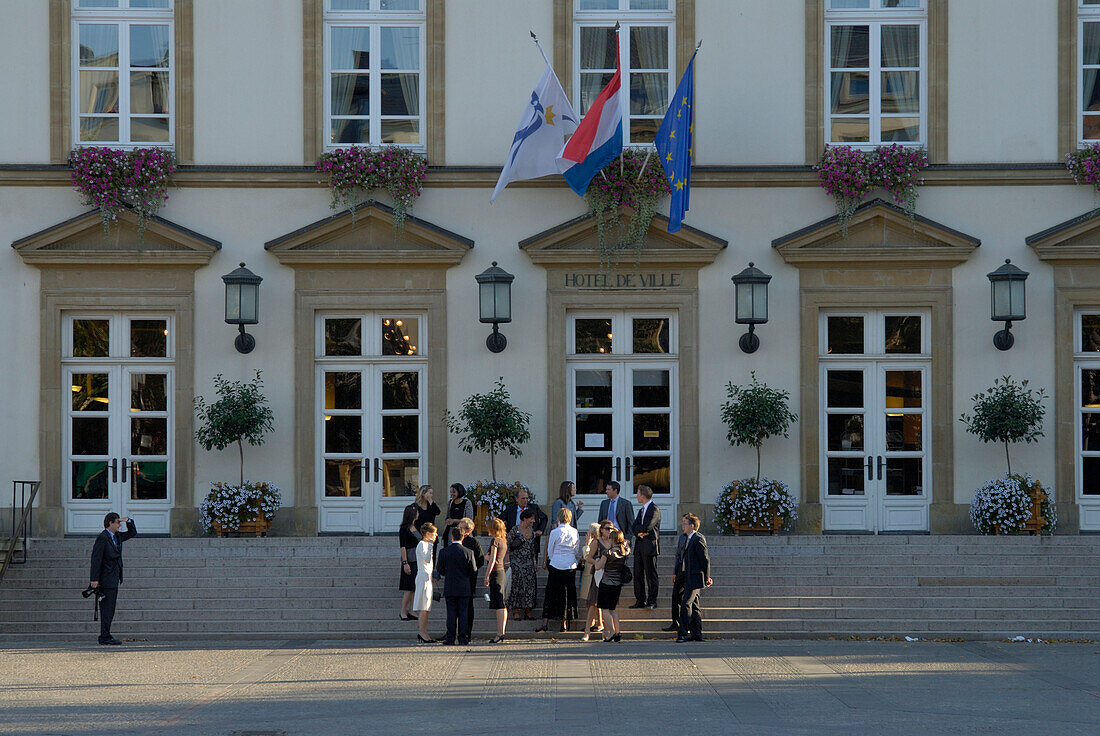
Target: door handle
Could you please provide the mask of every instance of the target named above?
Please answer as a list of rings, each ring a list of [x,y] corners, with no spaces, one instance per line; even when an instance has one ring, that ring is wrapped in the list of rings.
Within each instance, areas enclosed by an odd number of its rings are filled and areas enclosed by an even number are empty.
[[[621,458],[616,457],[614,462],[615,472],[615,481],[622,481],[621,474]]]
[[[380,479],[380,461],[378,458],[374,458],[374,482],[378,483]]]
[[[117,483],[118,477],[117,478],[118,463],[117,458],[113,458],[110,462],[111,470],[111,483]]]
[[[867,481],[874,481],[874,456],[868,456],[865,465],[867,469]]]
[[[126,458],[122,458],[121,473],[122,478],[121,481],[123,484],[127,483],[127,474],[128,462]]]
[[[885,462],[883,456],[878,456],[877,471],[877,480],[881,481],[883,478],[883,467]]]
[[[625,460],[625,474],[627,481],[632,483],[631,468],[631,457],[627,456]]]

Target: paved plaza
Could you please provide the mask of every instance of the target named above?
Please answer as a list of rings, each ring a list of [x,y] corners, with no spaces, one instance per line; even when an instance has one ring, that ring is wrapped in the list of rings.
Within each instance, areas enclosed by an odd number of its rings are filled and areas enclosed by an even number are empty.
[[[717,640],[681,645],[665,640],[627,640],[622,643],[530,642],[453,647],[315,640],[177,645],[134,641],[115,649],[82,644],[8,645],[0,649],[0,733],[25,735],[172,734],[235,736],[370,734],[465,734],[620,733],[751,734],[978,734],[1041,733],[1047,736],[1100,734],[1100,642],[1056,643]]]

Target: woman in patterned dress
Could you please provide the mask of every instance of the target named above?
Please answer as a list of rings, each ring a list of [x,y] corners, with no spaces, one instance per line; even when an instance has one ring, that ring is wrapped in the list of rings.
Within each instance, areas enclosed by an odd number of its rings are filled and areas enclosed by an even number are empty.
[[[529,508],[520,513],[520,522],[508,533],[507,540],[512,572],[512,581],[508,604],[513,611],[513,620],[532,619],[531,610],[537,605],[537,591],[536,568],[540,550],[539,539],[534,532],[535,512]]]

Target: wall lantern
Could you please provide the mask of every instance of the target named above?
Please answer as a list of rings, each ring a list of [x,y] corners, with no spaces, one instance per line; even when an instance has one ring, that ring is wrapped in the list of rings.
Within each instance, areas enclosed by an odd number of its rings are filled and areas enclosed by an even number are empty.
[[[480,322],[493,324],[493,331],[486,340],[486,346],[492,353],[501,353],[508,343],[506,337],[499,332],[498,324],[511,322],[511,285],[515,277],[497,266],[497,262],[493,261],[491,267],[476,276],[476,280],[479,286]]]
[[[238,352],[245,354],[249,353],[255,348],[255,338],[245,332],[245,325],[253,325],[258,323],[258,288],[263,279],[246,268],[243,261],[238,268],[222,277],[226,286],[225,307],[225,323],[239,326],[239,334],[236,338],[234,344]]]
[[[991,319],[996,322],[1005,322],[1005,327],[994,335],[993,343],[999,350],[1006,351],[1014,345],[1014,337],[1010,331],[1012,322],[1024,320],[1026,316],[1025,289],[1025,282],[1029,274],[1010,263],[1010,259],[1006,259],[1005,264],[987,275],[991,285]]]
[[[760,345],[759,337],[754,334],[755,325],[767,323],[768,319],[768,284],[772,277],[754,266],[751,261],[747,268],[731,278],[735,286],[735,323],[749,325],[748,332],[741,336],[738,343],[741,350],[746,353],[754,353]]]

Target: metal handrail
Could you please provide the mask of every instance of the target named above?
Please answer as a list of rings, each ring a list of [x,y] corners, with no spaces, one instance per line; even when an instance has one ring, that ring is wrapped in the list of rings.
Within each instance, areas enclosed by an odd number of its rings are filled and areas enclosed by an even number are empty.
[[[23,543],[23,563],[27,561],[28,520],[32,513],[34,500],[41,485],[40,481],[13,481],[12,502],[12,535],[0,566],[0,583],[2,583],[5,574],[10,564],[21,535]],[[17,488],[25,499],[22,503],[22,510],[17,522],[16,517],[16,504],[15,497]],[[26,496],[29,488],[29,497]]]

